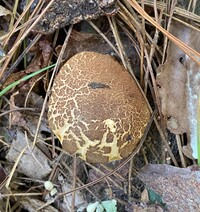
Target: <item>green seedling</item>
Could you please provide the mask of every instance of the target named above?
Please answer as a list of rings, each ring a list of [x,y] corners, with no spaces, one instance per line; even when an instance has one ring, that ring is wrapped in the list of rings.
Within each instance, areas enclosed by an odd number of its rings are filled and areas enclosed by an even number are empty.
[[[51,65],[46,67],[35,72],[28,75],[27,75],[19,80],[12,83],[5,88],[0,92],[0,97],[1,97],[5,94],[10,90],[21,83],[22,82],[27,80],[47,70],[55,66],[55,64],[53,64]]]

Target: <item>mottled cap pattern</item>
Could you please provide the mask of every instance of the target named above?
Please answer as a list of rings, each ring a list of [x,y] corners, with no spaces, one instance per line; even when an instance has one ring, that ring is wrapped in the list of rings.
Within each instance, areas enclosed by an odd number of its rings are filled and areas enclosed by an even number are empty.
[[[92,163],[103,163],[121,159],[129,156],[137,146],[144,132],[146,126],[149,120],[150,114],[146,103],[142,94],[137,85],[129,73],[111,56],[93,52],[82,52],[77,54],[68,60],[61,69],[55,79],[52,87],[52,91],[49,102],[49,113],[48,111],[49,126],[60,141],[64,149],[71,154],[76,154],[82,159]]]

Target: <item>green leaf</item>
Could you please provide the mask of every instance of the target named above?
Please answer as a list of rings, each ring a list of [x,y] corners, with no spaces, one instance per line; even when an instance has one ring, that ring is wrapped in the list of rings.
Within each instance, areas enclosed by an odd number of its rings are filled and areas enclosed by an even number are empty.
[[[107,212],[117,212],[117,205],[116,207],[117,201],[114,199],[111,200],[103,201],[102,204],[104,207],[106,211]]]
[[[153,204],[157,203],[161,205],[162,206],[166,205],[165,204],[162,199],[162,196],[158,194],[154,191],[150,189],[147,189],[148,191],[149,200],[151,204]]]
[[[91,203],[88,205],[86,210],[88,211],[86,212],[95,212],[96,209],[98,204],[100,203],[98,202],[94,202],[96,203]]]
[[[4,89],[0,92],[0,97],[4,95],[6,93],[11,89],[16,86],[22,82],[31,78],[37,75],[38,74],[39,74],[45,71],[50,68],[54,67],[56,65],[54,64],[53,64],[49,66],[39,70],[24,77],[19,80],[14,82],[9,85]]]
[[[104,206],[100,203],[99,203],[96,208],[96,212],[104,212]]]

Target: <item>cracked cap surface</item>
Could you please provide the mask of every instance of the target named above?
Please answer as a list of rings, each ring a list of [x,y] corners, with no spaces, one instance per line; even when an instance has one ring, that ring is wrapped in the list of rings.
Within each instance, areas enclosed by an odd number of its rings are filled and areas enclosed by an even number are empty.
[[[146,126],[149,120],[150,114],[146,103],[139,89],[130,74],[111,56],[93,52],[82,52],[77,54],[68,60],[61,69],[55,79],[52,88],[52,93],[49,102],[49,109],[48,113],[49,125],[51,129],[60,141],[64,149],[71,154],[76,153],[82,159],[92,163],[103,163],[121,159],[129,156],[137,146],[144,132]]]

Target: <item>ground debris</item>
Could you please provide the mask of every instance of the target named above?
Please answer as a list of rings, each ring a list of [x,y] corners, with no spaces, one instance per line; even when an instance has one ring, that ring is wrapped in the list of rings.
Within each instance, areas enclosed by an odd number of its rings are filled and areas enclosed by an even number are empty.
[[[25,135],[21,130],[17,129],[17,133],[16,138],[17,139],[13,140],[12,145],[6,157],[8,161],[13,162],[15,162],[19,156],[21,152],[27,145],[27,143],[30,147],[26,149],[25,153],[22,156],[19,162],[18,167],[18,171],[31,178],[38,179],[42,179],[48,175],[51,171],[52,170],[48,163],[48,159],[40,149],[35,146],[33,153],[30,148],[32,146],[29,139],[25,137]]]
[[[132,203],[126,206],[126,211],[129,212],[148,212],[146,211],[151,212],[162,212],[164,211],[160,206],[156,205],[149,205],[144,203],[140,204],[134,203]]]
[[[33,198],[25,197],[27,198],[25,198],[20,201],[21,202],[21,206],[24,207],[22,208],[28,210],[30,212],[35,212],[38,208],[42,207],[45,203],[40,200]],[[50,212],[48,211],[54,212],[58,212],[58,210],[52,206],[48,206],[42,209],[43,212]]]
[[[166,208],[171,212],[178,211],[200,211],[200,193],[199,195],[200,187],[200,183],[199,185],[200,177],[200,171],[199,167],[195,166],[191,166],[187,168],[182,168],[174,167],[169,165],[161,164],[154,165],[152,164],[147,164],[142,170],[139,174],[140,179],[145,183],[147,187],[153,190],[160,195],[161,195],[163,200],[166,204]]]
[[[94,19],[98,18],[98,17],[106,14],[110,15],[115,13],[117,10],[115,3],[117,1],[113,0],[83,0],[55,0],[51,7],[39,22],[36,27],[35,31],[46,34],[54,32],[54,31],[63,27],[70,24],[74,24],[79,22],[83,20]]]
[[[186,133],[188,140],[187,146],[183,146],[183,152],[187,157],[192,159],[197,158],[197,138],[196,134],[197,130],[197,111],[199,87],[200,81],[199,66],[185,53],[176,46],[173,42],[169,42],[168,50],[168,54],[165,63],[159,67],[157,71],[158,73],[156,79],[158,86],[158,94],[161,101],[161,111],[165,118],[167,127],[171,132],[175,134],[179,134]],[[200,47],[196,44],[200,42],[200,33],[196,30],[189,27],[181,23],[173,21],[170,27],[170,32],[179,39],[192,48],[198,52],[200,52]]]
[[[81,191],[76,191],[75,194],[75,199],[74,206],[77,208],[86,208],[86,207],[88,204],[84,197],[83,192]],[[72,193],[68,193],[70,194],[66,194],[63,199],[63,203],[60,204],[62,205],[60,205],[62,209],[62,211],[72,211],[70,210],[72,207]],[[72,190],[72,186],[63,179],[63,182],[61,186],[62,190],[62,192],[67,192],[71,190]]]

